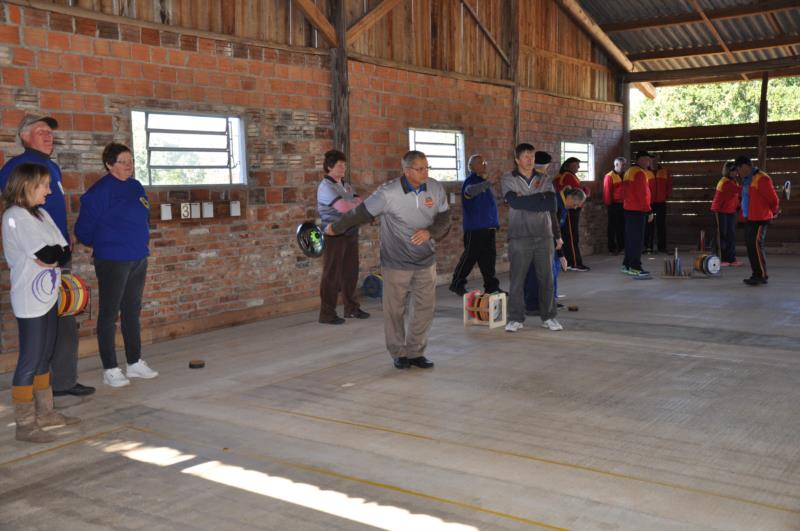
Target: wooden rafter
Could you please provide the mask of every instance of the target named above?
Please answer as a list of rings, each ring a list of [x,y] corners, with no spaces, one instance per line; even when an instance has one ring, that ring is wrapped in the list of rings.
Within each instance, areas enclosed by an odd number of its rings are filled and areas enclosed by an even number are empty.
[[[717,20],[759,15],[797,8],[798,6],[797,0],[771,0],[755,2],[748,5],[732,7],[706,11],[706,16],[711,20]],[[600,27],[607,33],[637,30],[644,30],[656,27],[662,27],[704,22],[699,13],[692,12],[668,17],[659,17],[614,23],[605,24]]]
[[[795,69],[800,68],[800,56],[769,60],[699,68],[636,72],[627,73],[622,76],[624,82],[654,82],[672,80],[687,81],[697,79],[712,81],[716,79],[744,73],[751,73],[768,71],[772,72],[787,69]]]
[[[679,58],[685,57],[720,54],[725,52],[720,45],[713,45],[700,47],[669,50],[661,50],[629,54],[628,57],[633,62],[653,60]],[[761,40],[737,43],[729,43],[728,48],[733,52],[740,52],[760,50],[764,49],[786,47],[800,44],[800,35],[793,35],[791,36],[784,36]]]
[[[320,33],[327,42],[333,47],[338,46],[335,29],[331,23],[318,7],[314,4],[313,0],[292,0],[302,12],[306,18]]]
[[[380,4],[367,13],[350,27],[347,32],[347,42],[348,46],[352,46],[357,39],[370,28],[384,17],[398,5],[405,0],[383,0]]]
[[[614,44],[608,36],[583,9],[576,0],[557,0],[558,4],[565,9],[568,14],[588,33],[590,37],[602,47],[611,57],[615,61],[627,72],[633,72],[635,67],[625,54]],[[649,98],[654,98],[656,93],[655,87],[647,82],[635,82],[638,89]]]
[[[653,85],[658,87],[682,85],[710,83],[732,82],[739,81],[741,78],[737,75],[717,75],[710,77],[699,77],[688,79],[674,79],[659,81],[653,81]],[[770,78],[791,77],[796,77],[800,76],[800,66],[792,68],[785,68],[774,70],[770,70]]]
[[[473,18],[478,26],[507,65],[511,66],[511,62],[506,54],[494,38],[489,30],[483,24],[473,7],[465,0],[461,0],[462,3]]]
[[[695,10],[701,17],[706,28],[710,31],[714,38],[724,51],[729,58],[731,59],[732,63],[738,63],[738,60],[729,47],[707,15],[697,0],[689,0]],[[747,81],[748,79],[746,75],[742,72],[741,76],[743,80]]]

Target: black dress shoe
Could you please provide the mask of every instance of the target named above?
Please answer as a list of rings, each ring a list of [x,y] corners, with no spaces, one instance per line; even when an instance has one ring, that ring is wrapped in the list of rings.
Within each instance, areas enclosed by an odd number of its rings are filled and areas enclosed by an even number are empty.
[[[400,369],[408,369],[410,366],[409,359],[406,357],[399,357],[394,360],[394,364],[395,368]]]
[[[430,368],[434,366],[434,363],[423,356],[408,359],[408,363],[409,365],[424,369]]]
[[[72,388],[65,390],[57,391],[53,391],[53,396],[65,396],[69,395],[76,396],[86,396],[95,393],[95,387],[85,386],[77,382]]]
[[[367,319],[371,316],[369,313],[364,311],[359,308],[355,311],[344,315],[346,318]]]
[[[457,287],[451,286],[450,285],[449,290],[459,296],[464,296],[467,292],[464,287]]]
[[[752,285],[767,284],[767,279],[762,277],[748,277],[750,278],[743,279],[743,282],[748,285]]]
[[[342,318],[338,316],[331,320],[324,320],[320,319],[319,322],[322,324],[328,324],[337,325],[344,324],[346,321]]]

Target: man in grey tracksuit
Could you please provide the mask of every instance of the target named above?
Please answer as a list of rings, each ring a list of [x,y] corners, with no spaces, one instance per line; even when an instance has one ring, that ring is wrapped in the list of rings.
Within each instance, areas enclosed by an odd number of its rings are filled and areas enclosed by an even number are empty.
[[[551,176],[545,174],[551,157],[546,152],[534,152],[532,144],[522,143],[515,148],[516,169],[503,175],[501,179],[502,196],[509,207],[509,223],[508,228],[510,268],[509,315],[506,331],[515,332],[522,328],[525,319],[524,288],[527,273],[532,262],[536,271],[540,312],[543,327],[555,331],[563,329],[556,319],[557,311],[553,293],[553,283],[552,266],[554,250],[563,244],[556,215],[557,205]]]

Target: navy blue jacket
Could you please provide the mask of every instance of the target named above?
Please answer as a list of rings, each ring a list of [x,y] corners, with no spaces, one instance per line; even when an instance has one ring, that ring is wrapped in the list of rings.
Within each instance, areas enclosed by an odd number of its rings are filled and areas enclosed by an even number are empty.
[[[463,231],[467,231],[495,228],[499,228],[499,219],[496,199],[490,183],[473,172],[467,177],[462,186]],[[467,188],[473,185],[480,185],[486,183],[488,186],[474,197],[467,194]]]
[[[82,243],[93,248],[93,256],[101,260],[120,261],[138,261],[149,255],[149,202],[143,186],[133,178],[122,181],[109,174],[95,183],[81,198],[81,208],[75,227],[76,238]]]

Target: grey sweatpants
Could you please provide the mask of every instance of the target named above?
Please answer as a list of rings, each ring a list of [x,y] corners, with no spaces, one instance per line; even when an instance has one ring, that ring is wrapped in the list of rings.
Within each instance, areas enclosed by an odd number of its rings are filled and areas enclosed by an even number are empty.
[[[508,249],[510,264],[510,279],[508,321],[524,322],[525,318],[524,287],[527,273],[532,261],[535,267],[538,286],[538,298],[541,320],[545,321],[555,317],[558,312],[554,298],[554,285],[552,269],[554,250],[553,238],[549,236],[532,239],[510,239]]]
[[[383,283],[383,303],[385,335],[387,349],[393,359],[404,357],[412,358],[423,356],[427,345],[427,337],[431,326],[435,307],[436,267],[435,263],[427,268],[415,270],[382,269]]]

